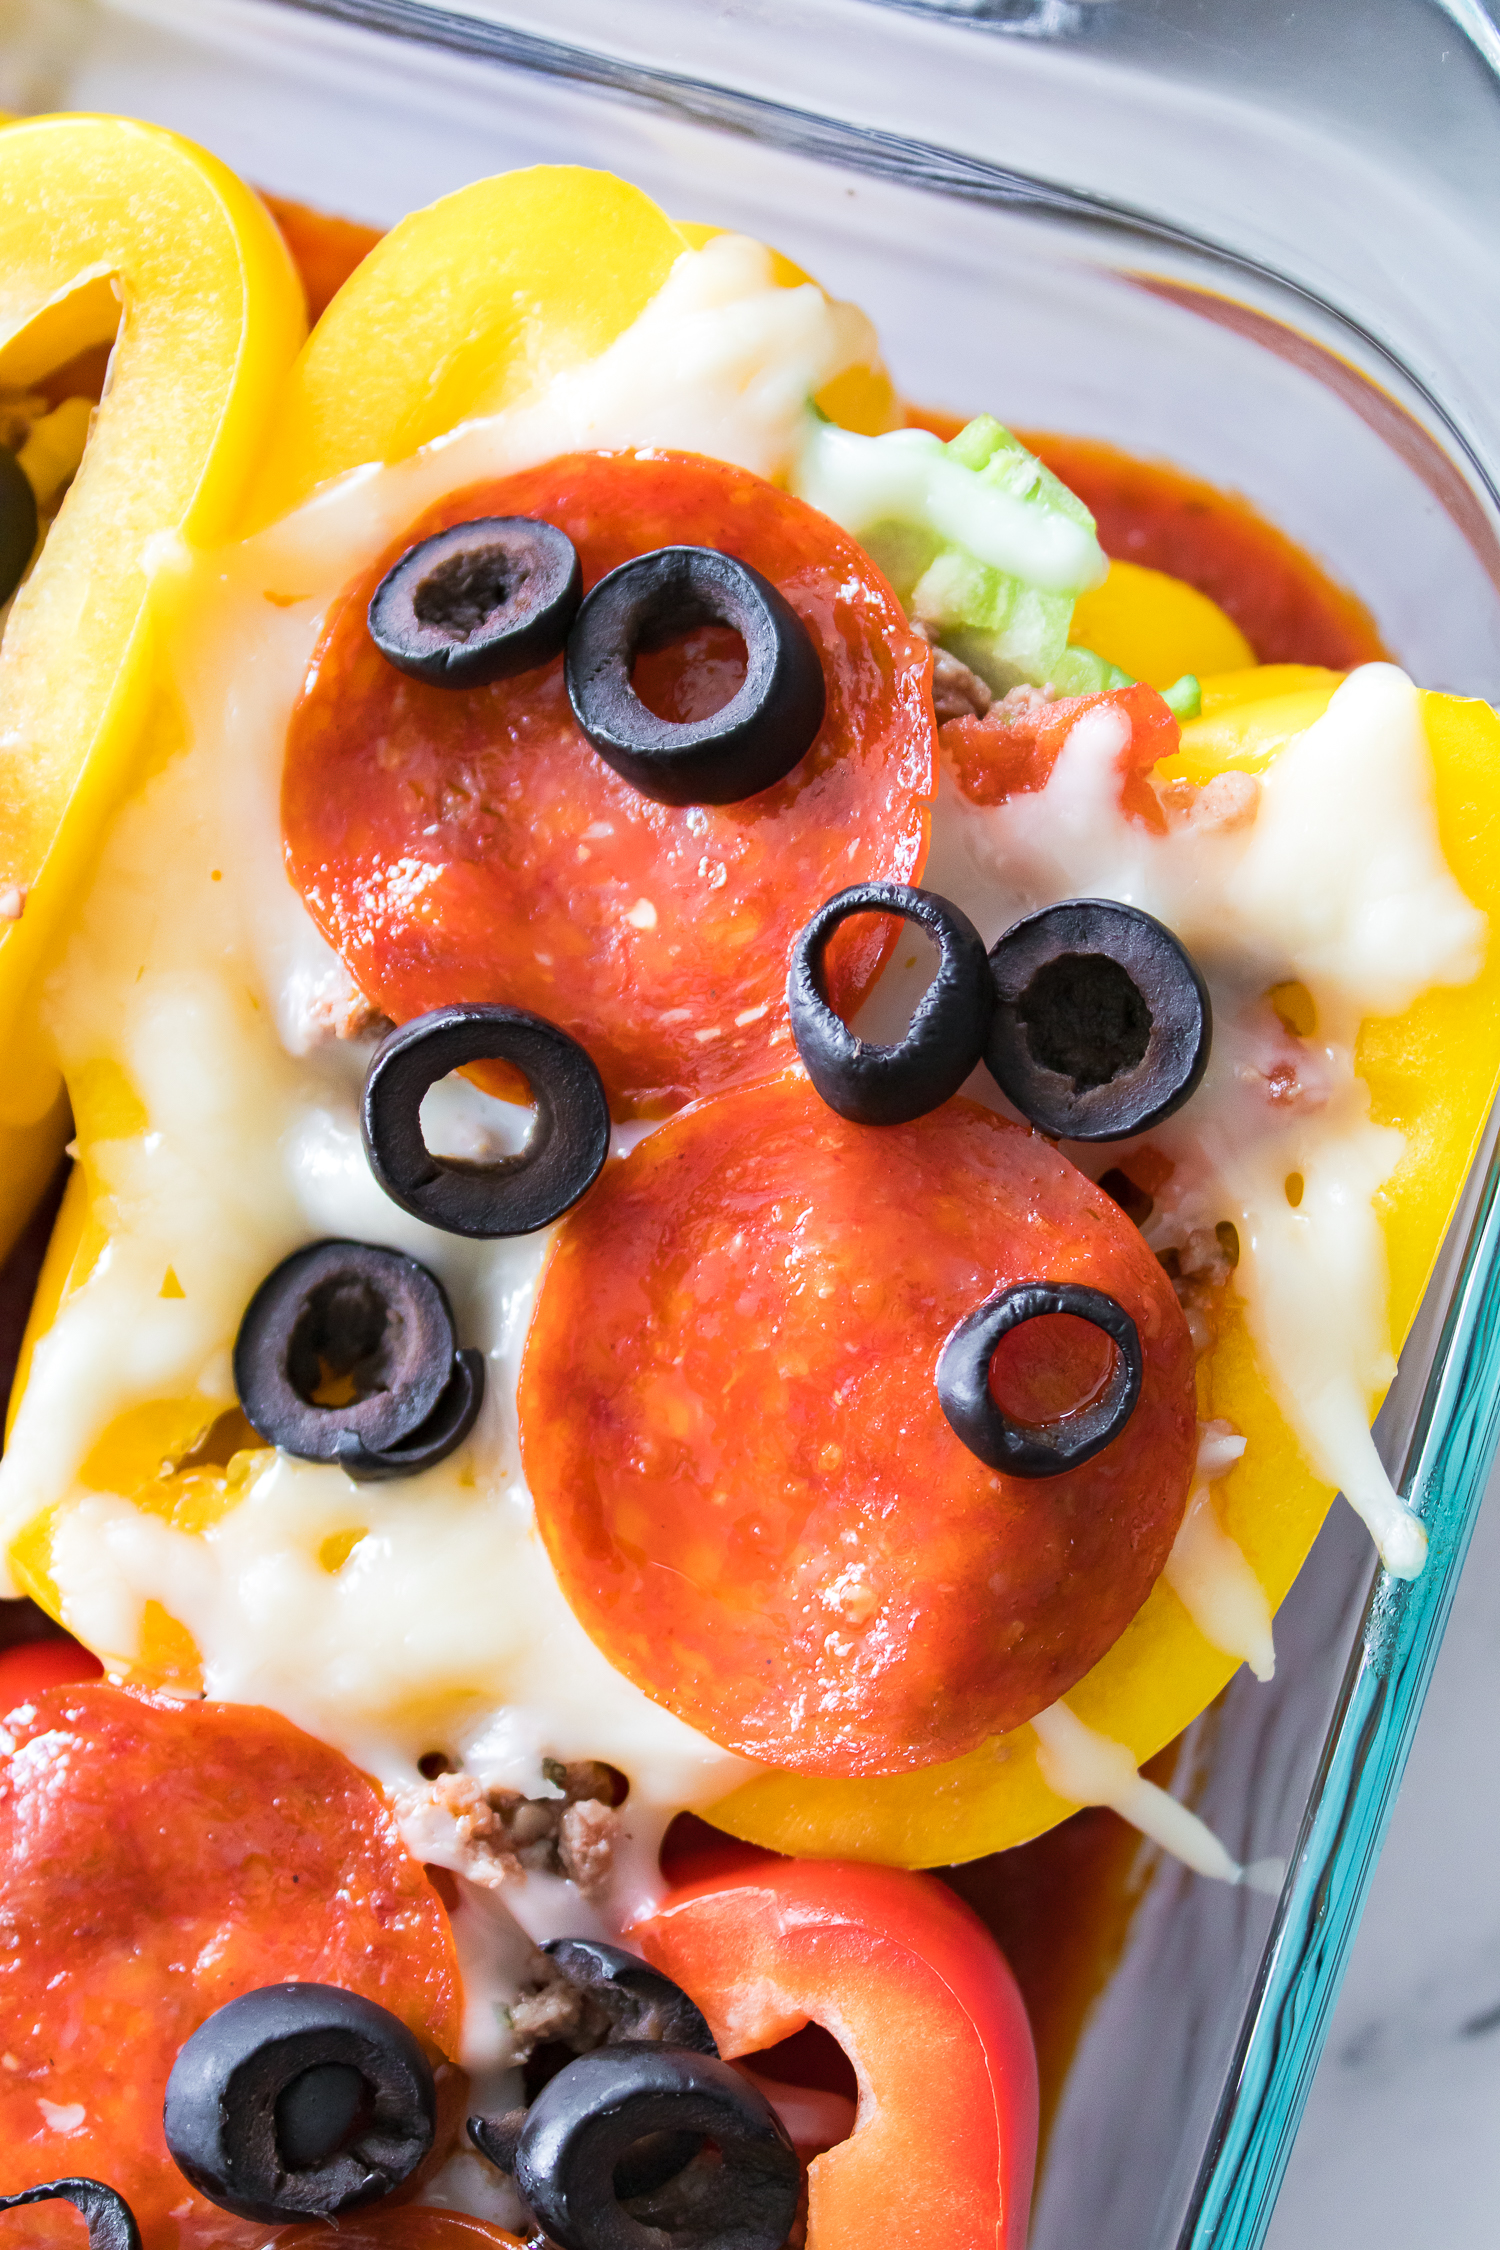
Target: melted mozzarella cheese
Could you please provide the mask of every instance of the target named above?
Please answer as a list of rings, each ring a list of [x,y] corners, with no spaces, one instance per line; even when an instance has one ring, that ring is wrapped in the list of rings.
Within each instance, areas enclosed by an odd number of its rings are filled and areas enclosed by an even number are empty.
[[[1285,1878],[1285,1864],[1277,1858],[1242,1864],[1236,1861],[1219,1839],[1188,1807],[1139,1773],[1127,1747],[1087,1727],[1063,1700],[1036,1715],[1031,1722],[1038,1744],[1038,1763],[1047,1786],[1074,1805],[1107,1805],[1169,1853],[1203,1876],[1275,1894]]]

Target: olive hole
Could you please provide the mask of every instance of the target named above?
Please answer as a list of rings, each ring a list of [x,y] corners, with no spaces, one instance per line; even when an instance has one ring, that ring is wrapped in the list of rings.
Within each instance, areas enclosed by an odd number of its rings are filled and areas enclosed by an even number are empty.
[[[989,1363],[989,1389],[996,1404],[1011,1421],[1026,1427],[1046,1429],[1089,1407],[1101,1396],[1112,1376],[1118,1351],[1112,1339],[1093,1323],[1070,1314],[1058,1313],[1023,1322],[1003,1335]]]
[[[366,1279],[350,1277],[332,1279],[311,1291],[300,1308],[289,1339],[286,1370],[293,1387],[306,1404],[331,1409],[340,1408],[389,1389],[404,1326],[401,1317]]]
[[[1288,1205],[1295,1209],[1301,1206],[1305,1184],[1303,1175],[1296,1170],[1285,1176],[1284,1191]]]
[[[632,689],[642,704],[657,718],[672,724],[692,724],[712,717],[732,700],[744,684],[749,663],[744,639],[734,628],[714,620],[679,626],[644,637],[635,650],[630,677]]]
[[[889,915],[848,916],[825,955],[825,973],[821,981],[826,989],[828,959],[845,932],[857,928],[862,948],[881,943],[891,950],[888,963],[852,1026],[858,1037],[870,1044],[898,1046],[908,1037],[915,1016],[941,967],[942,953],[937,940],[922,926]]]
[[[1217,1223],[1215,1229],[1216,1240],[1231,1269],[1237,1267],[1240,1257],[1240,1243],[1237,1229],[1233,1222],[1225,1220]]]
[[[1042,964],[1019,997],[1017,1011],[1033,1059],[1041,1067],[1070,1079],[1079,1091],[1109,1083],[1141,1065],[1151,1039],[1152,1017],[1144,997],[1124,966],[1106,954],[1065,953]]]
[[[510,1063],[493,1061],[473,1064],[432,1084],[419,1110],[423,1142],[431,1154],[455,1165],[491,1165],[526,1156],[536,1125],[534,1096],[525,1076]]]
[[[515,573],[507,557],[497,550],[482,549],[455,554],[424,577],[413,595],[413,611],[419,623],[461,642],[470,639],[525,583],[528,572]]]
[[[612,2181],[614,2196],[621,2202],[658,2193],[672,2181],[709,2145],[700,2133],[664,2130],[642,2136],[626,2149],[617,2162]]]
[[[347,2064],[325,2063],[306,2068],[284,2088],[275,2105],[275,2135],[281,2159],[288,2170],[306,2169],[322,2164],[358,2134],[370,2117],[369,2087],[359,2071]]]

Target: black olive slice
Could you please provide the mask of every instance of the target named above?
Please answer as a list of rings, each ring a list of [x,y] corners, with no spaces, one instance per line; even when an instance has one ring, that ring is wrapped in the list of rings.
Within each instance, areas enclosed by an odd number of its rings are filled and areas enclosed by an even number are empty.
[[[130,2206],[113,2188],[89,2178],[62,2178],[0,2198],[0,2212],[55,2199],[72,2204],[86,2220],[88,2250],[141,2250],[141,2238]],[[0,2242],[7,2238],[0,2228]]]
[[[368,605],[368,628],[379,652],[400,671],[439,687],[464,688],[487,684],[545,664],[562,650],[579,605],[582,578],[577,553],[565,533],[543,520],[519,517],[478,519],[440,532],[410,548],[385,576]]]
[[[838,1114],[863,1125],[892,1125],[922,1116],[955,1094],[981,1058],[994,1004],[994,989],[982,937],[961,910],[935,893],[880,881],[853,886],[826,901],[801,932],[793,949],[788,979],[790,1022],[799,1053],[817,1093]],[[917,1008],[905,1037],[895,1045],[868,1044],[852,1033],[828,1003],[823,975],[824,953],[835,931],[847,918],[864,913],[893,914],[927,929],[941,952],[937,972]]]
[[[539,1949],[569,1984],[589,1994],[611,2021],[606,2040],[637,2042],[655,2041],[715,2056],[719,2052],[704,2015],[679,1986],[640,1957],[614,1945],[588,1938],[563,1938],[545,1942]]]
[[[665,2044],[606,2045],[572,2062],[544,2087],[527,2113],[513,2160],[517,2187],[552,2242],[567,2250],[679,2250],[781,2250],[798,2206],[801,2174],[796,2153],[774,2109],[744,2076],[714,2056]],[[663,2180],[653,2157],[674,2136],[713,2143],[719,2162],[703,2167],[690,2160]],[[652,2144],[642,2166],[636,2162],[641,2143]]]
[[[676,545],[622,563],[589,591],[568,640],[565,673],[574,718],[596,751],[644,796],[672,805],[728,804],[753,796],[784,778],[807,752],[822,725],[827,696],[821,660],[805,625],[775,586],[752,567],[714,549]],[[745,680],[726,704],[706,718],[680,723],[658,717],[640,700],[631,682],[636,655],[700,624],[728,625],[740,635],[748,657]]]
[[[366,1075],[362,1119],[365,1148],[372,1170],[387,1195],[409,1212],[447,1233],[486,1239],[529,1234],[547,1225],[576,1203],[594,1182],[608,1153],[610,1124],[607,1099],[596,1067],[582,1046],[546,1019],[500,1005],[472,1004],[434,1010],[392,1031],[376,1051]],[[419,1110],[429,1087],[455,1069],[486,1058],[508,1061],[526,1076],[535,1103],[535,1121],[527,1145],[518,1156],[490,1164],[430,1154],[423,1140]]]
[[[10,599],[21,581],[35,547],[39,528],[38,510],[34,491],[15,454],[0,446],[0,604]]]
[[[589,1995],[608,2023],[601,2044],[656,2042],[713,2056],[719,2052],[706,2019],[682,1989],[658,1970],[625,1949],[590,1938],[564,1938],[546,1942],[539,1948],[569,1985]],[[625,2198],[654,2189],[683,2168],[701,2146],[701,2134],[661,2133],[645,2137],[615,2169],[616,2195]],[[472,2116],[468,2121],[469,2137],[482,2153],[502,2170],[512,2171],[526,2112],[522,2109],[495,2116]]]
[[[1126,1426],[1139,1398],[1144,1370],[1137,1323],[1119,1302],[1104,1292],[1079,1284],[1023,1283],[997,1292],[953,1329],[943,1346],[935,1374],[943,1415],[965,1446],[991,1469],[1027,1479],[1045,1479],[1081,1465],[1103,1450]],[[1048,1425],[1023,1424],[1006,1415],[990,1392],[990,1363],[1002,1337],[1025,1322],[1059,1314],[1075,1315],[1103,1331],[1117,1347],[1111,1373],[1098,1399]]]
[[[476,1350],[456,1351],[452,1311],[442,1284],[419,1262],[394,1251],[356,1242],[324,1241],[291,1254],[261,1283],[243,1317],[234,1348],[234,1376],[241,1407],[259,1436],[301,1459],[337,1463],[360,1482],[418,1473],[451,1453],[472,1427],[483,1395],[484,1361]]]
[[[333,2217],[384,2197],[409,2177],[431,2150],[437,2125],[434,2075],[417,2039],[397,2017],[360,1995],[332,1986],[289,1982],[247,1993],[212,2014],[180,2050],[168,2080],[163,2115],[167,2147],[184,2176],[208,2199],[242,2217],[266,2223]]]
[[[1029,1123],[1054,1138],[1101,1142],[1128,1137],[1160,1123],[1188,1100],[1202,1079],[1209,1057],[1212,1024],[1209,994],[1195,963],[1171,929],[1139,909],[1107,900],[1077,899],[1046,908],[1016,923],[989,952],[997,1001],[984,1056],[997,1083]]]

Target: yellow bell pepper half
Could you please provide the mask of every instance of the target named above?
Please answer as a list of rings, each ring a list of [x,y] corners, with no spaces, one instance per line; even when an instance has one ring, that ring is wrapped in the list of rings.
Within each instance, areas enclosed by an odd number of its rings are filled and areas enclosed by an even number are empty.
[[[1468,897],[1491,916],[1492,939],[1481,976],[1465,987],[1434,987],[1398,1018],[1365,1021],[1355,1065],[1371,1089],[1371,1117],[1404,1133],[1406,1153],[1378,1200],[1388,1255],[1390,1335],[1399,1344],[1408,1334],[1500,1083],[1500,718],[1484,704],[1430,693],[1423,700],[1444,857]],[[1026,1725],[954,1762],[876,1780],[809,1780],[773,1773],[742,1787],[709,1811],[708,1818],[741,1838],[796,1855],[864,1858],[913,1866],[957,1863],[1029,1840],[1075,1810],[1042,1781],[1033,1729]],[[1258,1370],[1243,1319],[1233,1315],[1200,1369],[1200,1412],[1228,1419],[1248,1440],[1244,1457],[1217,1490],[1223,1526],[1241,1548],[1275,1609],[1290,1590],[1335,1495],[1314,1477]],[[1239,1665],[1202,1637],[1174,1592],[1161,1580],[1120,1640],[1066,1698],[1077,1717],[1145,1762],[1185,1728],[1225,1686]],[[1260,766],[1325,707],[1339,676],[1277,665],[1205,682],[1205,717],[1183,730],[1183,752],[1164,769],[1203,779],[1225,766]]]
[[[0,386],[23,388],[90,346],[116,339],[110,378],[79,472],[6,623],[0,665],[0,891],[16,909],[0,921],[0,1248],[8,1247],[59,1149],[66,1111],[59,1078],[34,1019],[35,988],[110,812],[126,790],[155,689],[147,651],[161,534],[209,545],[231,530],[276,397],[304,334],[301,284],[261,202],[221,163],[172,133],[112,117],[64,116],[9,125],[0,136]]]

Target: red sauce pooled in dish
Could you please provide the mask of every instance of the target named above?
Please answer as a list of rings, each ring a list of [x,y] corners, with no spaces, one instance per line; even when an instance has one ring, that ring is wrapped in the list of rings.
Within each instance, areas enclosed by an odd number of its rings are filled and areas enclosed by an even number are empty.
[[[1122,1211],[1045,1141],[960,1098],[913,1124],[872,1130],[840,1120],[797,1072],[689,1111],[611,1167],[561,1231],[530,1332],[519,1395],[524,1465],[547,1547],[574,1612],[614,1665],[717,1741],[797,1773],[848,1775],[897,1771],[953,1757],[1028,1717],[1071,1687],[1118,1637],[1160,1573],[1183,1513],[1196,1441],[1192,1345],[1170,1282]],[[1001,1286],[1037,1278],[1081,1281],[1114,1295],[1137,1320],[1146,1363],[1141,1399],[1123,1434],[1090,1462],[1045,1481],[997,1476],[964,1447],[942,1416],[934,1377],[939,1350],[953,1327]],[[991,1374],[1009,1412],[1037,1423],[1091,1398],[1102,1377],[1097,1332],[1058,1320],[1037,1327]]]
[[[133,2206],[147,2250],[260,2250],[268,2229],[222,2212],[191,2189],[166,2152],[161,2120],[166,2078],[182,2044],[208,2015],[242,1992],[289,1979],[331,1983],[359,1992],[394,2012],[433,2050],[455,2054],[460,2026],[459,1973],[446,1913],[373,1788],[341,1754],[261,1708],[148,1698],[95,1683],[48,1690],[5,1721],[12,1747],[0,1762],[0,1885],[5,1943],[0,1952],[0,2194],[66,2175],[102,2178]],[[31,2209],[16,2240],[78,2249],[82,2223],[65,2204]]]
[[[914,879],[924,857],[935,756],[928,648],[908,632],[896,597],[856,544],[811,508],[748,473],[692,455],[578,454],[448,497],[350,587],[334,610],[289,731],[282,803],[288,868],[311,911],[368,998],[398,1022],[453,1002],[503,1001],[565,1027],[594,1057],[617,1115],[657,1115],[780,1066],[790,1057],[785,963],[794,937],[824,899],[853,882]],[[365,624],[368,601],[384,573],[409,545],[457,522],[506,514],[539,517],[564,529],[579,549],[586,589],[627,558],[673,543],[722,548],[775,582],[808,627],[824,664],[828,710],[816,742],[784,781],[736,805],[676,808],[647,800],[597,756],[572,719],[561,661],[487,687],[453,691],[406,678],[378,655]],[[643,696],[664,716],[717,706],[740,677],[733,635],[696,635],[641,668]],[[858,1005],[895,938],[895,925],[867,917],[841,930],[827,957],[832,999],[843,1013]]]

